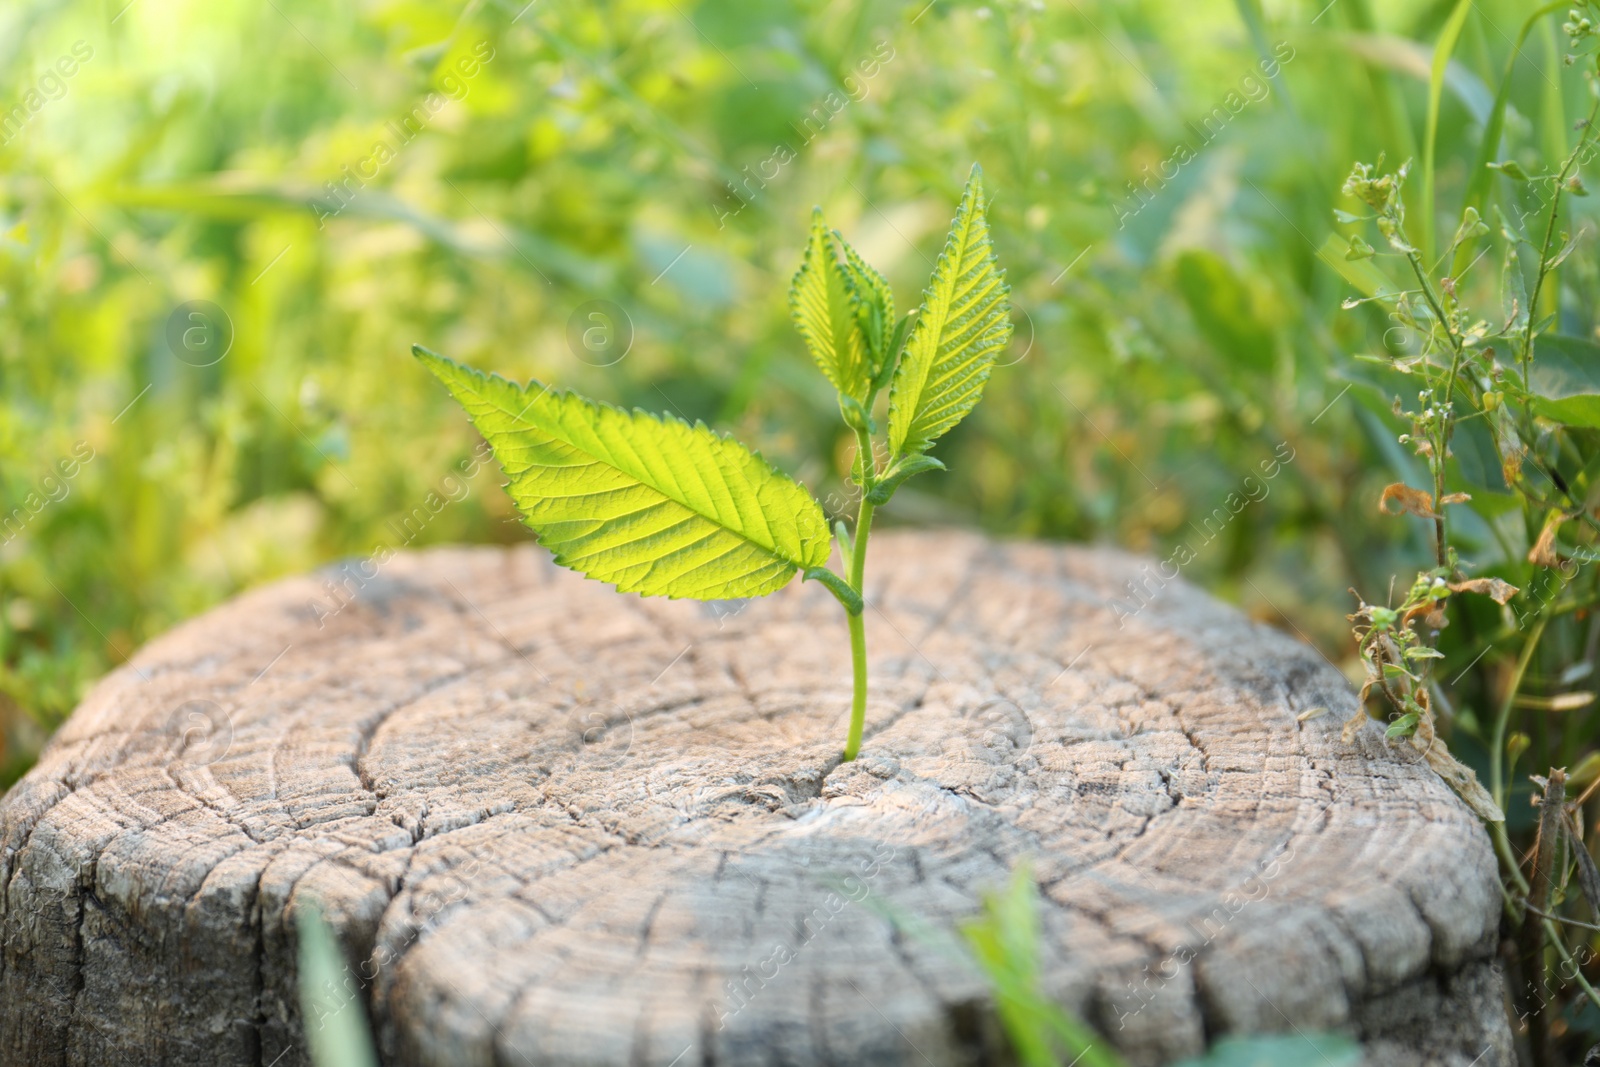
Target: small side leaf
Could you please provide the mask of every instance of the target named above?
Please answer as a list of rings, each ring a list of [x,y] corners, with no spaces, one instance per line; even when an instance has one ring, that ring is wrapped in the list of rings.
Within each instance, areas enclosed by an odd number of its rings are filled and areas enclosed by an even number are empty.
[[[860,594],[853,589],[846,580],[824,566],[808,568],[803,575],[803,580],[818,581],[830,590],[851,615],[860,615],[864,609],[864,602]]]
[[[841,393],[839,399],[841,414],[846,423],[849,427],[871,434],[875,429],[873,421],[866,407],[853,396]]]
[[[840,394],[865,401],[871,377],[866,340],[857,312],[858,302],[836,252],[833,235],[826,226],[819,208],[813,211],[811,233],[801,265],[791,282],[790,301],[792,320],[823,373]]]
[[[640,595],[705,600],[762,596],[787,584],[796,572],[825,565],[832,546],[821,506],[798,483],[769,465],[759,454],[701,424],[625,410],[531,383],[528,388],[459,364],[418,346],[413,351],[463,406],[510,479],[508,491],[524,519],[560,564]]]
[[[892,382],[888,438],[894,455],[923,452],[975,407],[990,373],[995,356],[1006,344],[1012,331],[1005,274],[997,266],[986,221],[981,168],[974,166]]]
[[[867,493],[867,500],[877,507],[887,503],[901,484],[917,474],[930,470],[943,470],[947,469],[942,462],[933,457],[925,455],[914,455],[903,457],[892,464],[889,468]]]

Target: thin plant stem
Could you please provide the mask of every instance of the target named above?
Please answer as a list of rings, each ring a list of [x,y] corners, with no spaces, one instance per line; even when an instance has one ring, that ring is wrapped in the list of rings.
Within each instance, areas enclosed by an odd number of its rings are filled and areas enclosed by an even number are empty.
[[[1584,976],[1561,938],[1554,922],[1549,918],[1544,918],[1542,923],[1549,940],[1556,948],[1564,963],[1568,965],[1576,982],[1593,1005],[1600,1009],[1600,994]]]
[[[1538,305],[1544,283],[1549,271],[1550,247],[1556,231],[1562,190],[1590,135],[1596,116],[1600,111],[1600,97],[1597,97],[1584,124],[1577,145],[1564,162],[1553,184],[1552,202],[1540,251],[1539,268],[1529,297],[1528,318],[1519,360],[1524,393],[1529,389],[1534,329],[1538,318]]]
[[[853,548],[848,578],[851,588],[864,598],[864,574],[866,555],[875,508],[868,498],[876,473],[870,437],[864,430],[858,430],[857,476],[863,494],[853,535]],[[851,717],[843,758],[845,762],[853,761],[859,753],[864,727],[868,682],[864,620],[861,612],[853,612],[848,615],[854,682]]]
[[[1530,912],[1542,919],[1587,930],[1600,932],[1600,925],[1591,924],[1547,912],[1534,907],[1530,904],[1524,903],[1524,907]]]
[[[1490,748],[1490,769],[1491,791],[1497,805],[1504,811],[1507,805],[1506,784],[1503,779],[1503,764],[1506,733],[1516,693],[1520,690],[1523,678],[1544,631],[1547,620],[1542,611],[1520,654],[1496,720]],[[1513,862],[1509,868],[1515,872],[1517,868]]]
[[[1422,292],[1449,344],[1452,355],[1442,399],[1435,398],[1443,405],[1444,415],[1438,427],[1429,460],[1434,482],[1434,527],[1437,564],[1441,567],[1447,566],[1447,533],[1444,506],[1444,461],[1453,432],[1454,416],[1454,389],[1463,355],[1462,340],[1452,328],[1417,253],[1412,250],[1406,257],[1421,285]],[[1430,372],[1427,376],[1431,388],[1436,385]]]
[[[864,623],[862,613],[852,613],[847,616],[851,642],[854,683],[851,717],[843,757],[844,762],[854,761],[859,752],[863,736],[867,691],[867,668]],[[858,526],[856,555],[858,559],[862,555],[864,538],[860,534]]]

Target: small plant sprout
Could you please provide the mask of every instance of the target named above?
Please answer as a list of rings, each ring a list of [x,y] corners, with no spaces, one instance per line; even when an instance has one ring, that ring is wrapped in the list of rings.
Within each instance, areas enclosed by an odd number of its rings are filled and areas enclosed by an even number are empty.
[[[944,466],[926,452],[977,405],[995,359],[1011,335],[1008,289],[990,243],[980,169],[974,166],[917,313],[897,319],[890,285],[815,211],[805,254],[789,291],[793,322],[820,369],[837,392],[839,412],[858,443],[851,474],[860,495],[854,530],[836,522],[834,529],[846,575],[829,569],[830,533],[822,507],[803,486],[767,463],[758,453],[698,422],[619,408],[531,381],[525,386],[470,368],[417,345],[413,351],[461,403],[509,477],[508,490],[523,519],[560,564],[639,595],[708,600],[766,596],[787,584],[796,573],[823,584],[846,608],[854,675],[852,712],[842,759],[854,760],[861,746],[867,694],[867,665],[863,613],[866,552],[874,515],[911,476]],[[886,438],[879,439],[874,409],[888,387]]]

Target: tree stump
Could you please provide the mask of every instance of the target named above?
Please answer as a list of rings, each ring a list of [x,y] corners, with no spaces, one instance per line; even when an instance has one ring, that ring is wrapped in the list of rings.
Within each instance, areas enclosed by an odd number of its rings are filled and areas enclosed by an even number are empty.
[[[873,687],[862,759],[840,764],[851,684],[845,618],[826,590],[798,582],[766,600],[704,604],[632,598],[554,566],[537,547],[444,549],[351,563],[248,593],[154,641],[98,685],[0,807],[0,1062],[22,1065],[277,1065],[306,1063],[296,990],[295,909],[317,901],[352,959],[348,989],[367,1004],[385,1063],[428,1065],[954,1065],[1010,1062],[986,986],[955,930],[1025,857],[1039,887],[1043,986],[1138,1066],[1170,1063],[1226,1033],[1338,1030],[1360,1038],[1370,1065],[1507,1066],[1513,1057],[1495,951],[1500,898],[1490,841],[1472,815],[1412,752],[1386,747],[1375,723],[1346,745],[1339,733],[1357,707],[1350,685],[1319,654],[1121,553],[946,534],[888,533],[874,539],[867,616]]]

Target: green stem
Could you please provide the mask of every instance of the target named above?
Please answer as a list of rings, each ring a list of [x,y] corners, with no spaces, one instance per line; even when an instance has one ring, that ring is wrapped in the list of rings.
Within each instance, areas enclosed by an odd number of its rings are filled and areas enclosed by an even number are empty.
[[[1553,184],[1552,202],[1543,240],[1540,249],[1540,261],[1533,288],[1529,297],[1526,326],[1519,360],[1523,392],[1528,393],[1534,329],[1539,318],[1538,305],[1545,280],[1549,272],[1550,247],[1556,232],[1562,190],[1589,137],[1595,120],[1600,111],[1600,98],[1591,108],[1577,145],[1564,162]],[[1527,419],[1531,427],[1531,414]]]
[[[1555,924],[1550,918],[1543,919],[1543,925],[1550,941],[1554,944],[1563,961],[1568,965],[1576,982],[1593,1005],[1600,1009],[1600,994],[1582,974],[1580,969],[1562,940]]]
[[[1490,768],[1491,792],[1497,805],[1505,812],[1507,806],[1507,785],[1503,780],[1503,765],[1507,728],[1516,694],[1544,631],[1547,620],[1542,611],[1522,650],[1497,717],[1490,745]],[[1514,861],[1510,861],[1515,871]]]
[[[864,727],[867,693],[867,667],[864,622],[863,613],[854,613],[847,616],[851,641],[854,682],[852,712],[843,758],[845,762],[853,761],[859,753]],[[863,494],[854,534],[852,558],[850,562],[849,579],[850,585],[859,595],[863,594],[864,567],[874,508]]]
[[[848,581],[852,590],[864,600],[864,574],[866,554],[875,507],[868,498],[879,472],[870,434],[865,428],[857,428],[857,452],[855,477],[862,494],[853,539],[853,551],[849,562]],[[851,642],[854,686],[851,719],[843,756],[845,762],[853,761],[859,753],[864,727],[867,693],[867,665],[863,609],[847,614]]]
[[[1491,836],[1495,849],[1511,879],[1524,898],[1528,892],[1530,887],[1517,862],[1504,821],[1490,824]],[[1511,911],[1508,905],[1513,920],[1521,920],[1520,912]]]

